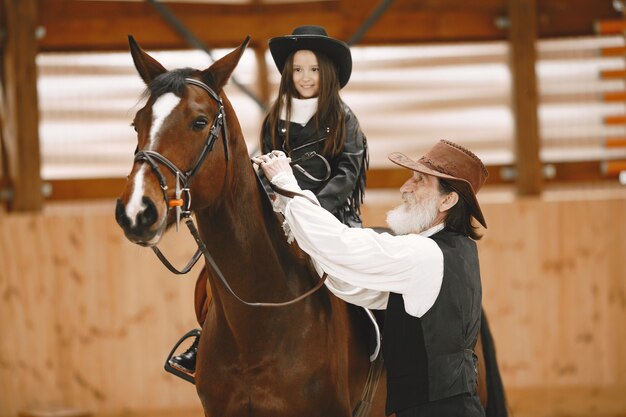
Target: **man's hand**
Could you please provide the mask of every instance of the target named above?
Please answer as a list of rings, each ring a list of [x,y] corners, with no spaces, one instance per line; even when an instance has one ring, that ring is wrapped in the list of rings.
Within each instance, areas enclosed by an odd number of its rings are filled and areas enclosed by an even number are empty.
[[[252,162],[259,164],[265,175],[270,182],[278,174],[284,172],[291,173],[292,169],[290,163],[290,158],[287,158],[284,152],[275,150],[270,153],[252,158]]]

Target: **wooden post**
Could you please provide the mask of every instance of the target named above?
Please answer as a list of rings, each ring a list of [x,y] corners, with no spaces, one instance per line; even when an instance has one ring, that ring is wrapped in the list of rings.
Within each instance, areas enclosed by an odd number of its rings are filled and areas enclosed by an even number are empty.
[[[266,56],[267,48],[266,43],[254,47],[255,56],[257,63],[258,68],[257,75],[257,80],[259,99],[264,103],[262,104],[268,105],[271,99],[270,94],[270,89],[268,67],[266,61]]]
[[[510,46],[510,65],[512,77],[512,91],[514,123],[514,133],[517,173],[516,183],[518,195],[537,195],[541,193],[542,185],[542,167],[539,154],[540,146],[538,115],[538,100],[536,74],[535,70],[536,58],[535,44],[537,37],[537,23],[536,0],[508,0],[508,9],[510,24],[509,38]]]
[[[13,194],[8,207],[12,210],[19,211],[41,210],[43,204],[41,175],[40,170],[40,151],[38,131],[39,127],[39,111],[37,93],[37,77],[36,56],[38,47],[35,33],[37,21],[37,0],[2,0],[5,14],[4,23],[6,40],[2,58],[3,85],[4,85],[3,107],[6,113],[4,119],[4,134],[7,169]]]

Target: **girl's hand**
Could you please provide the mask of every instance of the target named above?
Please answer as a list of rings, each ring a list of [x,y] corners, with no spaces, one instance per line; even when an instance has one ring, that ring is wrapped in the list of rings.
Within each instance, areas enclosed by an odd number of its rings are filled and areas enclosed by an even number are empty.
[[[252,158],[253,162],[258,164],[263,171],[268,180],[271,182],[276,175],[283,172],[291,173],[292,169],[290,163],[291,159],[286,157],[285,153],[281,151],[275,150],[267,154]]]

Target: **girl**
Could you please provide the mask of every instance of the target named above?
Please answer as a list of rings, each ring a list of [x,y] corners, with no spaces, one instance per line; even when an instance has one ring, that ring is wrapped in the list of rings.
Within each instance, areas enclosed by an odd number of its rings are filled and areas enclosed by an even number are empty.
[[[366,141],[356,117],[339,96],[339,90],[345,86],[350,78],[352,66],[351,54],[348,45],[343,42],[329,37],[324,28],[317,26],[302,26],[295,29],[291,35],[273,38],[269,42],[269,48],[277,67],[282,74],[278,96],[265,119],[261,133],[261,150],[264,155],[273,150],[283,150],[291,159],[296,177],[301,188],[311,190],[317,197],[322,207],[334,214],[339,220],[350,226],[361,226],[360,210],[365,186],[365,173],[368,161]]]

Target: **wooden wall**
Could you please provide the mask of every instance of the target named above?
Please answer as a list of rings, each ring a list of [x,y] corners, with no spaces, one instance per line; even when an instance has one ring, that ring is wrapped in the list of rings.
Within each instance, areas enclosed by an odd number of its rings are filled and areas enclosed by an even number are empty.
[[[135,411],[198,410],[199,404],[193,387],[161,370],[165,356],[178,337],[196,325],[191,302],[195,275],[178,279],[164,269],[149,250],[128,243],[113,220],[113,202],[75,205],[62,204],[48,205],[43,214],[0,214],[0,417],[15,416],[19,410],[35,406],[70,406],[88,409],[100,415],[132,415]],[[480,198],[489,227],[479,245],[484,286],[484,304],[492,325],[506,390],[515,416],[626,416],[626,261],[626,187],[607,190],[589,189],[550,191],[540,198],[516,198],[506,191],[485,189]],[[376,196],[371,192],[365,207],[366,224],[382,225],[385,212],[398,201],[397,194]],[[181,265],[194,246],[186,231],[170,234],[161,248]]]

